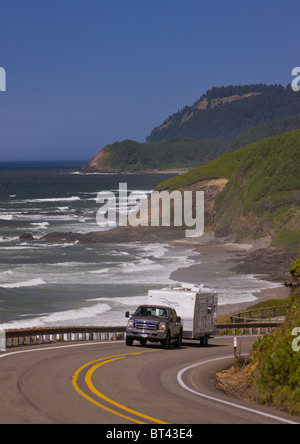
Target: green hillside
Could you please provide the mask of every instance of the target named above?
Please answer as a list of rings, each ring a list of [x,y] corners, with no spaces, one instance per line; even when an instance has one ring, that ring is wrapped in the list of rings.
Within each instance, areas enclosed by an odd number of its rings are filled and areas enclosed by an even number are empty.
[[[208,179],[227,178],[228,182],[225,188],[218,197],[215,203],[216,214],[212,226],[205,228],[214,230],[218,236],[233,234],[239,239],[250,237],[259,237],[272,236],[274,245],[292,253],[296,252],[300,245],[300,234],[297,230],[300,226],[300,129],[272,138],[268,138],[233,151],[205,165],[196,168],[188,173],[163,182],[158,186],[156,190],[165,190],[184,189],[194,184],[198,183],[201,190],[201,181]]]
[[[227,150],[225,142],[219,141],[212,141],[178,138],[169,141],[145,143],[140,143],[130,140],[126,140],[122,142],[116,142],[103,148],[101,156],[94,163],[94,169],[101,171],[110,170],[132,172],[136,171],[155,170],[182,169],[190,169],[196,166],[204,163],[223,154]],[[89,164],[83,168],[92,172],[91,166]]]
[[[234,141],[229,144],[230,149],[237,149],[248,144],[261,140],[265,138],[283,134],[286,132],[292,131],[300,128],[300,115],[296,116],[286,117],[282,119],[276,120],[259,125],[251,128],[247,130],[238,136]]]

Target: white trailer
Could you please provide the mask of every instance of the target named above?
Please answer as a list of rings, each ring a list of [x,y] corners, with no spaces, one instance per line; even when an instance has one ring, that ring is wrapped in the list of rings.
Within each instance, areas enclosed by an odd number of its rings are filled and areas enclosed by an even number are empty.
[[[148,304],[153,305],[167,306],[176,310],[177,314],[182,318],[183,328],[183,338],[186,339],[200,340],[201,345],[207,345],[209,336],[216,335],[217,327],[217,316],[218,294],[199,286],[195,286],[187,284],[182,284],[181,287],[172,288],[168,288],[160,290],[150,290],[148,294]]]

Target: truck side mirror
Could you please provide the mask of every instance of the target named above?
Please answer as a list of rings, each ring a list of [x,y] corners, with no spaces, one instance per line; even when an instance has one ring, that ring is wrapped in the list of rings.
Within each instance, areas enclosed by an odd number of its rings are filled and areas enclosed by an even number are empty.
[[[180,316],[179,315],[176,319],[176,323],[181,323],[181,319],[182,320]]]
[[[125,315],[126,318],[130,318],[130,312],[126,312]]]

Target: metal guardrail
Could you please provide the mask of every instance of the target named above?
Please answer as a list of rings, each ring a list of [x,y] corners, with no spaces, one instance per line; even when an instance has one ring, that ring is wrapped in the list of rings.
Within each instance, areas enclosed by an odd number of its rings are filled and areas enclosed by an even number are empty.
[[[282,322],[248,322],[242,323],[217,324],[217,334],[220,335],[247,335],[245,334],[251,335],[255,334],[260,335],[269,333],[273,330],[279,328],[282,324]]]
[[[6,342],[6,348],[19,347],[23,346],[48,344],[60,342],[96,341],[110,341],[123,340],[125,336],[126,327],[59,327],[55,328],[49,328],[14,330],[5,330]]]
[[[278,306],[266,307],[260,309],[250,310],[244,311],[230,316],[231,321],[232,323],[249,322],[254,322],[259,320],[276,318],[281,317],[286,315],[290,305],[286,305],[282,306]]]
[[[123,340],[125,337],[126,327],[58,327],[54,328],[27,329],[13,330],[5,330],[5,348],[9,348],[66,342],[93,341],[101,342]],[[281,322],[251,322],[253,323],[225,324],[217,324],[217,335],[256,334],[260,335],[269,333],[273,329],[279,328],[282,324]]]

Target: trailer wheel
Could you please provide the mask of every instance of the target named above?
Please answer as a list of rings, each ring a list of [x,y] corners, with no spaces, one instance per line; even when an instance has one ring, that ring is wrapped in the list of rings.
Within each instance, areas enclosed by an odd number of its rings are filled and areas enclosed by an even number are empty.
[[[203,336],[205,337],[200,338],[200,346],[203,347],[207,347],[208,345],[208,339],[209,339],[208,335]]]

